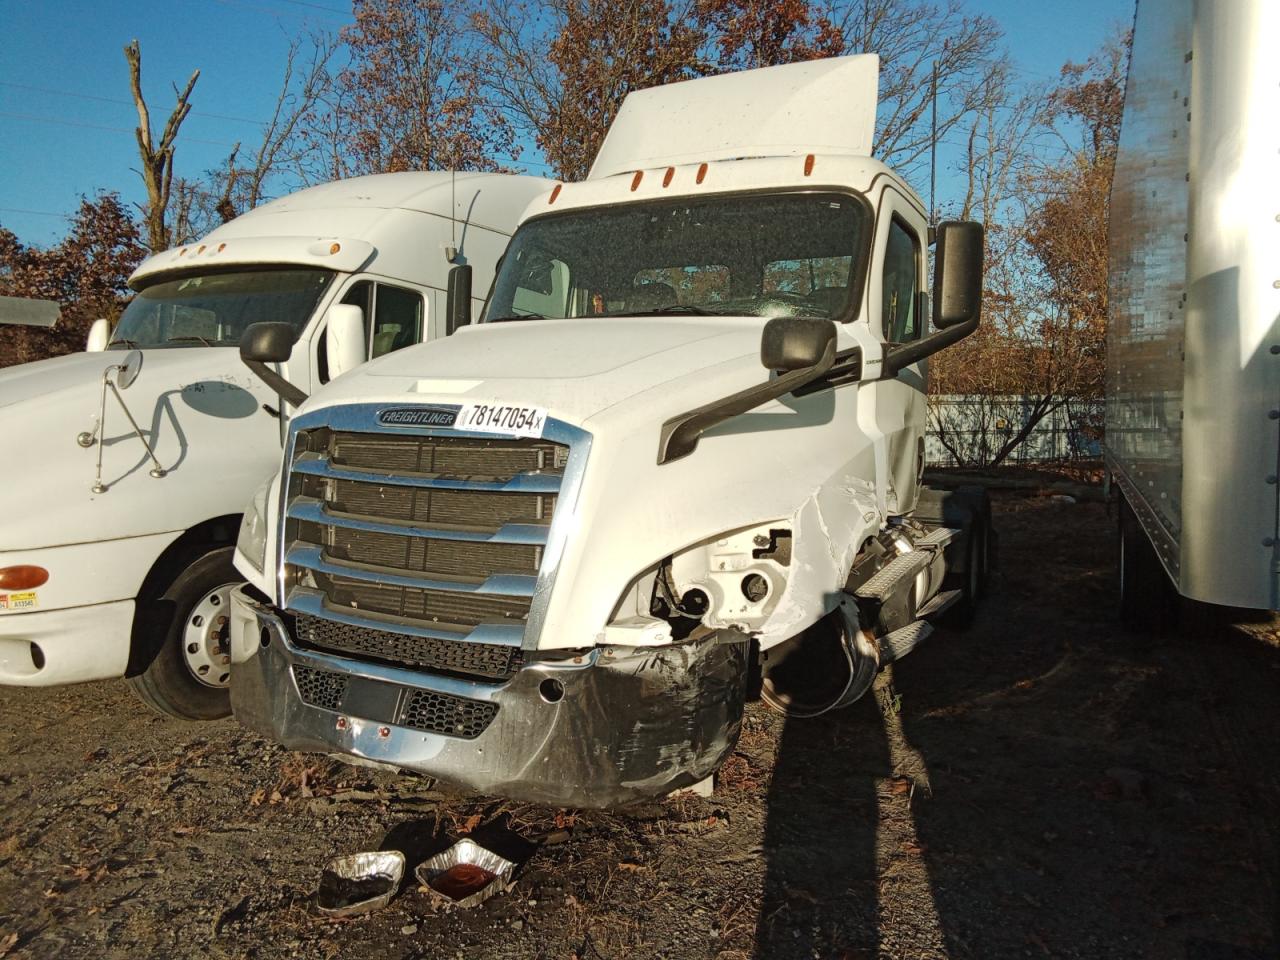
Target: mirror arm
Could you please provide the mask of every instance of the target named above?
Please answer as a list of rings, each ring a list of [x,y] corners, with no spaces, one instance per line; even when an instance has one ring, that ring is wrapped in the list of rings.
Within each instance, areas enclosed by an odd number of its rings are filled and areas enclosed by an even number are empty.
[[[693,452],[702,434],[713,426],[791,392],[804,385],[822,377],[831,369],[836,359],[836,345],[833,337],[820,361],[815,365],[784,373],[764,382],[668,419],[661,428],[657,462],[661,465],[683,457]]]
[[[894,377],[905,367],[915,363],[959,341],[976,330],[978,323],[978,317],[936,332],[914,342],[892,346],[883,357],[880,379],[886,379]]]
[[[308,395],[262,362],[254,360],[244,359],[245,363],[254,374],[283,399],[295,407],[299,406],[308,399]]]

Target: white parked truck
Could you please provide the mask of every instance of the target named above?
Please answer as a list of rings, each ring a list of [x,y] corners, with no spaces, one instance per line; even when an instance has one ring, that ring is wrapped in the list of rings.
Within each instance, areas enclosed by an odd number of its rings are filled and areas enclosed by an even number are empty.
[[[550,186],[537,178],[473,174],[405,173],[337,181],[275,200],[214,230],[201,241],[148,258],[129,279],[136,293],[112,334],[105,320],[94,323],[87,352],[12,367],[0,372],[0,429],[6,452],[0,479],[7,507],[0,519],[0,684],[40,686],[126,676],[146,703],[174,716],[201,719],[228,714],[227,599],[237,581],[231,558],[245,502],[278,465],[289,405],[245,368],[236,349],[245,327],[267,319],[287,325],[289,350],[276,373],[310,390],[350,365],[444,333],[445,289],[451,256],[489,276],[524,206]]]
[[[1280,5],[1271,0],[1141,0],[1138,5],[1110,214],[1110,313],[1105,454],[1107,467],[1120,495],[1122,619],[1139,631],[1161,627],[1173,605],[1173,590],[1193,600],[1243,608],[1280,610],[1280,210],[1280,62],[1273,45],[1280,36]]]
[[[745,698],[756,688],[774,706],[802,717],[847,704],[866,691],[879,665],[904,654],[930,631],[925,616],[975,601],[984,568],[986,509],[981,496],[922,491],[925,357],[975,329],[981,296],[982,227],[952,222],[938,227],[933,306],[924,291],[930,228],[921,199],[895,172],[870,156],[879,61],[868,55],[744,72],[630,94],[585,181],[561,185],[531,204],[506,250],[481,322],[444,339],[376,360],[314,394],[290,424],[281,474],[255,498],[236,561],[251,583],[233,594],[232,704],[239,721],[294,748],[335,753],[422,772],[477,791],[576,807],[611,807],[669,792],[707,779],[736,743]],[[248,338],[245,355],[257,361],[274,355],[269,337]]]

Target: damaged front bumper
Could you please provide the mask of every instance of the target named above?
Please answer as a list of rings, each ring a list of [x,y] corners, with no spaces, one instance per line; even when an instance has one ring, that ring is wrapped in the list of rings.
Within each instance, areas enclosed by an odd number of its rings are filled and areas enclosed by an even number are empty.
[[[344,754],[421,773],[475,792],[558,806],[602,809],[650,799],[696,783],[714,772],[737,743],[747,682],[748,643],[735,633],[664,647],[598,647],[570,659],[530,661],[504,683],[482,683],[320,653],[297,647],[278,613],[237,590],[234,595],[233,645],[238,655],[232,671],[231,698],[239,722],[294,749]]]

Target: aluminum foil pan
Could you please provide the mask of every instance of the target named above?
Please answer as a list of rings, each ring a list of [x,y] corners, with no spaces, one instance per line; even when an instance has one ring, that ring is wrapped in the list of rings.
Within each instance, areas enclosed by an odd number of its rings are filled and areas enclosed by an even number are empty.
[[[466,908],[473,907],[494,895],[510,889],[513,884],[512,876],[517,864],[465,837],[442,852],[420,864],[415,871],[416,878],[432,897],[446,904]]]
[[[317,909],[323,914],[333,917],[346,917],[378,909],[389,903],[398,890],[405,871],[406,859],[401,851],[378,851],[357,853],[334,858],[329,862],[322,873],[317,899]]]

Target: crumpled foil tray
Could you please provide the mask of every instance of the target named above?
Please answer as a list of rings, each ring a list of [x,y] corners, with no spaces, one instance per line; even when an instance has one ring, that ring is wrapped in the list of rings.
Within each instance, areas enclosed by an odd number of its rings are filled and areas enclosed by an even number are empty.
[[[320,912],[331,917],[346,917],[378,909],[388,904],[398,891],[405,871],[406,859],[401,851],[359,852],[330,860],[322,874],[316,905]]]
[[[509,890],[513,884],[512,877],[517,864],[467,838],[463,838],[444,851],[422,862],[415,871],[415,876],[423,888],[434,898],[446,904],[466,908],[472,907],[499,893]],[[431,883],[452,869],[461,865],[475,866],[494,876],[485,886],[475,892],[457,899],[435,888]]]

